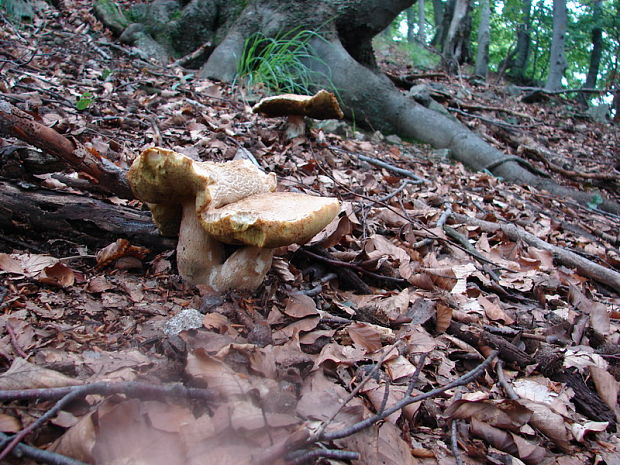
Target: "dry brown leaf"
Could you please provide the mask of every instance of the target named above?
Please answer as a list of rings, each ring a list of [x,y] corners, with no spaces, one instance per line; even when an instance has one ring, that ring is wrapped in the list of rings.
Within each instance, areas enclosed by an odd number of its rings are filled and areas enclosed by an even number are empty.
[[[96,423],[96,442],[93,448],[93,456],[96,464],[109,465],[120,463],[130,463],[138,465],[186,465],[186,455],[177,433],[165,431],[153,426],[148,418],[150,410],[154,408],[154,402],[145,403],[132,399],[114,405],[108,404],[104,410],[100,408]],[[168,429],[180,429],[183,423],[193,420],[193,416],[189,415],[183,418],[168,418],[177,424],[168,424]]]
[[[346,327],[346,330],[354,344],[364,349],[368,354],[379,350],[382,346],[382,337],[385,333],[378,326],[361,322],[354,322]]]
[[[316,307],[316,304],[312,298],[306,295],[293,295],[286,300],[285,309],[282,311],[289,316],[296,318],[305,318],[303,317],[318,315],[318,311]]]
[[[470,401],[461,399],[454,402],[446,409],[445,414],[449,419],[457,419],[468,420],[475,419],[495,427],[508,430],[517,431],[530,420],[531,412],[525,407],[516,401],[509,400],[493,401]]]
[[[59,262],[51,266],[45,267],[37,277],[37,280],[45,284],[63,287],[68,287],[73,285],[75,281],[75,276],[73,270]]]
[[[4,413],[0,413],[0,432],[9,433],[15,433],[21,430],[21,423],[18,418]]]
[[[0,389],[5,390],[13,390],[39,388],[47,388],[71,386],[82,384],[82,381],[67,376],[56,371],[37,366],[17,356],[7,371],[0,375]]]
[[[601,398],[612,410],[618,414],[618,395],[620,391],[620,384],[609,371],[596,366],[590,366],[590,373],[598,394]]]
[[[423,463],[411,454],[410,447],[401,437],[401,430],[389,422],[385,422],[380,427],[374,426],[348,438],[338,441],[338,444],[345,449],[356,451],[360,453],[360,459],[352,462],[356,465],[376,464],[389,465],[418,465]]]
[[[489,425],[474,418],[470,422],[469,430],[472,435],[482,438],[494,447],[517,457],[524,461],[525,463],[534,465],[539,463],[546,457],[546,450],[527,441],[513,433],[507,432]]]
[[[446,331],[450,324],[452,320],[452,308],[440,302],[438,302],[436,306],[436,316],[435,329],[438,333],[442,333]]]
[[[521,399],[518,402],[528,409],[532,414],[529,420],[529,424],[540,431],[557,445],[561,449],[566,452],[571,452],[570,440],[572,436],[563,416],[555,412],[547,405],[529,400]]]
[[[95,425],[93,421],[93,416],[97,417],[95,412],[84,416],[74,425],[70,428],[49,447],[50,451],[76,459],[86,463],[93,463],[94,459],[92,453],[96,440]]]

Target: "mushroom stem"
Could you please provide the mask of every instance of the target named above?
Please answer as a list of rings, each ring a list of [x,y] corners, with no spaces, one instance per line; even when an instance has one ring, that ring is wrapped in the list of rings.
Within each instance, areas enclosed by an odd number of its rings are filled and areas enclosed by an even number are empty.
[[[224,245],[209,234],[205,232],[201,225],[196,212],[195,201],[191,199],[182,204],[183,211],[177,248],[177,266],[181,277],[192,285],[201,284],[211,286],[214,290],[221,292],[232,288],[240,290],[255,290],[260,286],[271,266],[274,249],[245,246],[237,250],[229,257],[225,259]]]
[[[177,247],[177,265],[179,273],[186,281],[192,284],[211,284],[211,277],[216,269],[224,260],[224,248],[222,244],[204,231],[199,221],[196,211],[195,200],[192,198],[182,203],[182,216]]]

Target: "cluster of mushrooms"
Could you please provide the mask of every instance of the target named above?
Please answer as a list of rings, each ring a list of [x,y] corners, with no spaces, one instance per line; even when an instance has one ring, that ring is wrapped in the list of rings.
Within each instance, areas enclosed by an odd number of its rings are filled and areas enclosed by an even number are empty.
[[[228,289],[253,290],[259,287],[270,268],[275,248],[295,243],[302,244],[320,232],[339,212],[340,206],[337,199],[290,192],[276,192],[276,174],[266,174],[248,160],[237,160],[220,163],[207,161],[197,162],[188,157],[170,150],[155,147],[145,150],[133,163],[128,173],[128,180],[136,198],[146,202],[161,233],[167,236],[178,236],[177,265],[181,277],[192,285],[202,284],[221,292]],[[240,246],[227,257],[225,243]]]

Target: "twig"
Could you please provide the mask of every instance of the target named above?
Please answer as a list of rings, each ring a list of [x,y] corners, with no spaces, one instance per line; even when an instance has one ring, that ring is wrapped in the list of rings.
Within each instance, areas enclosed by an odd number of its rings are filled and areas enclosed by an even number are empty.
[[[124,394],[130,397],[153,398],[171,397],[184,398],[213,402],[218,398],[214,393],[206,389],[196,388],[189,388],[179,384],[155,385],[143,382],[97,382],[90,384],[69,386],[65,387],[16,390],[0,390],[0,401],[23,400],[53,400],[62,398],[68,394],[78,390],[83,396],[91,394],[109,395],[118,394]]]
[[[512,400],[518,400],[519,397],[514,390],[505,377],[503,369],[503,361],[499,359],[496,365],[496,370],[499,382],[502,387],[508,396]]]
[[[403,191],[408,185],[413,184],[417,184],[409,180],[403,180],[398,188],[394,191],[376,200],[379,202],[385,202],[389,200],[397,195]]]
[[[194,51],[184,56],[169,64],[168,67],[172,67],[183,66],[188,62],[196,58],[204,52],[207,48],[212,47],[212,42],[206,42]]]
[[[56,404],[35,421],[15,435],[0,454],[0,461],[4,458],[31,432],[52,418],[69,403],[90,394],[102,394],[107,395],[122,393],[132,397],[151,397],[160,398],[164,396],[195,398],[210,401],[214,400],[214,396],[211,392],[204,389],[192,388],[187,388],[181,385],[156,386],[146,383],[135,382],[115,383],[100,382],[96,383],[62,388],[36,389],[9,391],[0,391],[1,400],[46,399],[53,399],[60,398]]]
[[[286,465],[299,465],[314,459],[321,458],[330,458],[340,460],[358,460],[360,455],[359,453],[355,452],[338,450],[328,449],[315,449],[307,451],[294,451],[288,455],[294,458],[287,460]]]
[[[463,462],[458,445],[458,419],[452,419],[450,427],[451,431],[451,448],[453,456],[457,465],[463,465]],[[455,394],[455,401],[459,401],[462,396],[460,391]]]
[[[27,360],[28,356],[21,347],[17,339],[17,336],[11,324],[7,321],[5,325],[8,333],[10,337],[11,343],[16,353],[21,357]]]
[[[28,434],[41,426],[56,415],[61,410],[67,405],[76,399],[83,396],[82,392],[83,386],[67,394],[63,397],[50,409],[35,421],[17,433],[13,437],[0,453],[0,462],[8,455],[12,452],[12,451]]]
[[[23,444],[17,444],[11,452],[15,456],[19,458],[26,457],[37,461],[38,462],[45,463],[51,465],[86,465],[85,463],[50,451],[43,450]],[[0,447],[2,447],[12,439],[13,437],[0,432]]]
[[[389,350],[384,353],[380,359],[373,367],[364,377],[361,381],[351,392],[347,397],[340,405],[339,407],[320,427],[317,434],[318,436],[322,435],[325,429],[334,419],[340,412],[357,394],[363,387],[374,375],[378,370],[391,352],[396,348],[396,345],[392,345]],[[383,409],[379,410],[382,411]]]
[[[329,146],[328,148],[333,151],[337,152],[346,153],[354,156],[361,160],[375,165],[404,176],[408,177],[412,179],[411,183],[416,184],[420,184],[429,182],[430,181],[419,176],[412,171],[397,167],[381,160],[361,154],[342,149],[338,147],[334,146]]]
[[[324,257],[302,248],[301,252],[319,261],[329,264],[333,266],[341,266],[346,267],[367,275],[374,278],[381,280],[393,282],[398,284],[407,285],[408,281],[402,278],[399,278],[388,276],[383,275],[367,270],[360,266],[356,264],[335,259]]]
[[[482,363],[472,370],[446,385],[418,395],[413,397],[409,396],[402,399],[393,406],[383,412],[356,423],[348,427],[334,432],[326,433],[319,437],[319,440],[325,440],[329,441],[346,437],[356,433],[374,424],[410,404],[434,397],[446,391],[458,386],[464,385],[474,380],[487,368],[496,357],[498,352],[494,350]]]

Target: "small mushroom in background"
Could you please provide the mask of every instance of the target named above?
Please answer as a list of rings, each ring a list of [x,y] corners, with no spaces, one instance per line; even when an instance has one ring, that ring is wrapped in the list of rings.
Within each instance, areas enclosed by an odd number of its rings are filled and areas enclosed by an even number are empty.
[[[276,192],[276,179],[274,173],[266,174],[245,159],[220,163],[195,161],[181,154],[162,148],[150,148],[143,152],[133,163],[128,173],[128,180],[136,198],[146,202],[152,212],[154,221],[163,235],[178,235],[177,264],[180,275],[191,284],[205,284],[220,292],[228,289],[255,290],[262,282],[270,268],[275,248],[295,243],[302,244],[318,233],[336,216],[340,208],[338,199],[286,192]],[[241,245],[232,255],[226,257],[224,244]]]
[[[257,103],[251,110],[255,113],[259,113],[268,117],[274,117],[287,116],[288,120],[285,135],[288,140],[305,134],[305,124],[304,117],[307,117],[319,120],[332,119],[342,119],[344,115],[334,94],[325,90],[321,90],[313,96],[308,96],[292,94],[285,94],[264,98]]]

